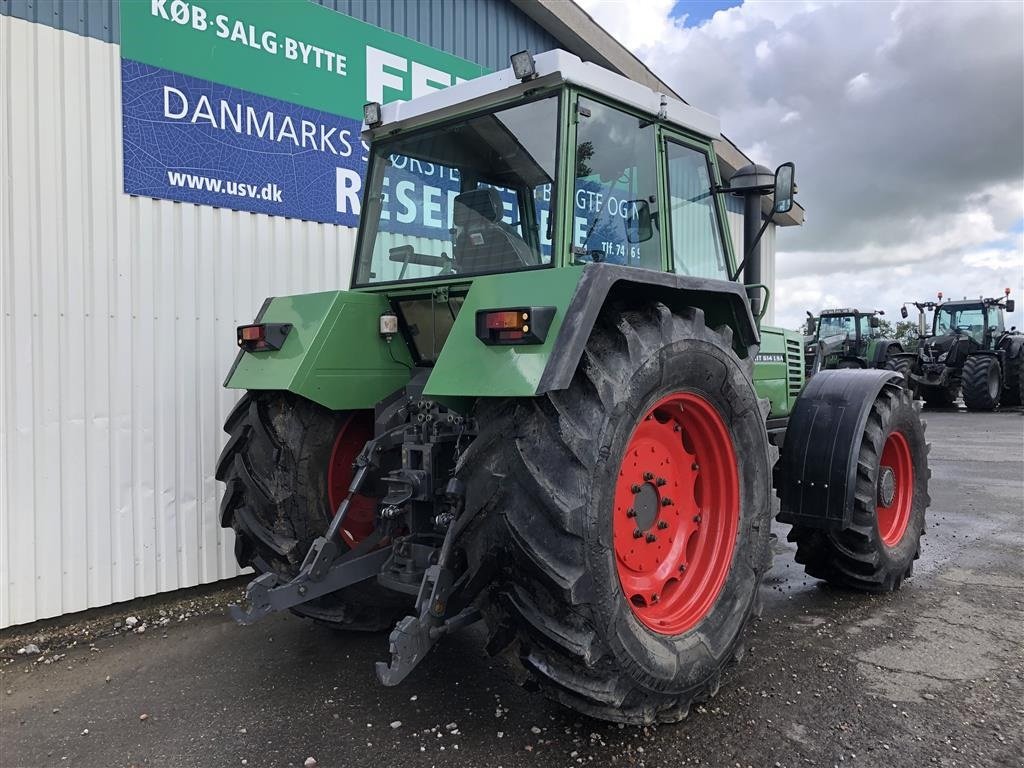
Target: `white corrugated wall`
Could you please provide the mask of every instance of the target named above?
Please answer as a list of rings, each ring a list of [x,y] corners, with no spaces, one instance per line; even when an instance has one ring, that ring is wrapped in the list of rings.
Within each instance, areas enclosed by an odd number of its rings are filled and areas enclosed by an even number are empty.
[[[0,341],[0,627],[235,576],[232,536],[217,523],[220,488],[212,473],[224,437],[220,426],[237,396],[220,386],[234,356],[234,326],[252,319],[265,296],[346,286],[355,231],[334,226],[127,196],[123,193],[119,46],[0,15],[0,298],[3,307]]]

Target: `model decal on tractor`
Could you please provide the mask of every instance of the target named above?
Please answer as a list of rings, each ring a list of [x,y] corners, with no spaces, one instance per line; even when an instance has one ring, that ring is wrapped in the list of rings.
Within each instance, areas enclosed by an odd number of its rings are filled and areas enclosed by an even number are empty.
[[[511,647],[546,694],[582,713],[623,723],[672,722],[714,694],[758,607],[760,583],[769,566],[773,482],[800,561],[812,576],[872,593],[895,590],[913,569],[929,498],[924,426],[899,373],[882,370],[822,370],[807,384],[799,334],[758,325],[770,296],[760,281],[759,239],[773,216],[793,206],[794,166],[747,166],[722,185],[712,142],[720,138],[717,119],[561,51],[516,54],[515,67],[408,102],[367,106],[369,163],[351,290],[269,299],[244,340],[274,337],[273,345],[244,347],[226,385],[246,391],[224,426],[229,435],[216,474],[225,485],[220,523],[235,530],[237,562],[258,572],[233,616],[245,625],[281,609],[347,630],[390,630],[388,659],[376,664],[383,684],[400,684],[445,636],[482,619],[492,653]],[[396,157],[452,170],[451,227],[426,233],[395,227]],[[742,195],[747,213],[743,254],[733,255],[722,197]],[[602,195],[582,223],[574,200],[580,195]],[[761,218],[763,198],[770,193],[772,216]]]

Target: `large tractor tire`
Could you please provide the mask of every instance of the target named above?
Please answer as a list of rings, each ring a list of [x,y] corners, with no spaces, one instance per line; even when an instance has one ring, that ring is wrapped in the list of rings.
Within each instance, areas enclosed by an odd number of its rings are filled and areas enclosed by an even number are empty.
[[[603,310],[569,388],[533,399],[481,401],[476,417],[482,431],[463,457],[458,470],[469,488],[501,482],[488,506],[499,514],[508,551],[486,612],[495,651],[501,639],[518,642],[519,659],[550,697],[589,716],[626,723],[674,722],[686,716],[691,706],[715,695],[724,666],[737,654],[742,632],[759,604],[758,587],[769,562],[770,478],[765,416],[750,379],[755,348],[741,361],[733,350],[730,328],[708,329],[701,309],[687,309],[675,314],[659,303],[648,309]]]
[[[928,406],[935,408],[948,408],[954,406],[961,390],[961,378],[959,374],[953,374],[945,386],[933,386],[923,385],[919,387],[918,393]]]
[[[1010,358],[1009,354],[1014,351],[1012,347],[1007,349],[1006,367],[1001,402],[1001,406],[1018,406],[1024,404],[1024,345],[1016,348],[1016,356]]]
[[[1002,388],[1002,377],[998,359],[992,355],[970,355],[965,362],[962,375],[962,389],[964,401],[968,410],[975,411],[992,411],[999,405]]]
[[[851,526],[843,530],[829,530],[794,525],[787,539],[797,544],[796,559],[811,576],[839,586],[875,593],[898,590],[904,578],[912,575],[913,563],[920,555],[920,540],[925,528],[925,511],[930,502],[928,491],[929,471],[927,461],[928,448],[925,438],[925,426],[919,417],[909,391],[886,388],[877,396],[867,420],[859,449]]]
[[[905,387],[914,395],[914,388],[910,376],[912,369],[912,362],[908,358],[898,357],[894,357],[887,360],[884,368],[898,373],[903,376]]]
[[[235,530],[235,555],[240,566],[250,566],[260,573],[272,571],[287,580],[295,576],[314,539],[325,532],[336,509],[347,492],[352,476],[352,463],[373,432],[372,412],[333,412],[289,392],[247,392],[227,418],[224,429],[230,436],[217,464],[216,478],[227,484],[221,506],[221,525]],[[373,631],[389,628],[406,611],[392,596],[367,581],[297,607],[295,612],[338,628]],[[353,501],[341,539],[351,547],[373,532],[376,501],[359,495]]]

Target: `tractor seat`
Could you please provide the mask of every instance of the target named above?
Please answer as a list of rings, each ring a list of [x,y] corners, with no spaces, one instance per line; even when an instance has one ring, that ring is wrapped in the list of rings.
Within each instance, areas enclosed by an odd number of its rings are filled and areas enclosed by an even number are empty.
[[[480,188],[461,193],[454,199],[453,220],[455,234],[453,251],[456,271],[460,273],[472,273],[514,271],[537,264],[536,256],[524,240],[509,226],[502,221],[503,205],[499,192],[493,188]]]

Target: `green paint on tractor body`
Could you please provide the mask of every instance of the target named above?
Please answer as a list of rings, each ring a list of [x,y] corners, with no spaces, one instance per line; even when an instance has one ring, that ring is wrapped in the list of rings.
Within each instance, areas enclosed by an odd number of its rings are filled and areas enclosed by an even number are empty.
[[[762,326],[760,348],[755,360],[753,380],[759,397],[768,399],[771,404],[769,419],[776,419],[788,417],[803,387],[805,372],[802,351],[802,337],[799,333],[781,328]]]

